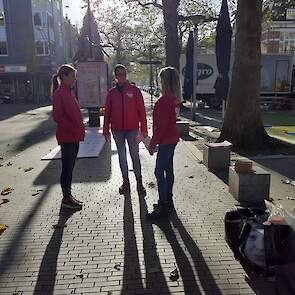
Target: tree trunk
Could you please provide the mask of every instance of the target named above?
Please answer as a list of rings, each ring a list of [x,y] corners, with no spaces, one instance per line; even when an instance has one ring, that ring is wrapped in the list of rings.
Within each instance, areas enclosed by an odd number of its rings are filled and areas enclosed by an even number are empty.
[[[178,11],[177,11],[179,4],[179,0],[162,0],[163,9],[164,23],[165,30],[166,34],[165,40],[166,62],[166,66],[173,66],[179,70],[180,48],[178,33]]]
[[[237,19],[235,39],[235,57],[232,75],[232,79],[225,117],[219,141],[228,140],[233,144],[235,149],[252,150],[262,148],[265,144],[268,137],[263,125],[259,103],[260,89],[260,79],[261,57],[260,41],[261,35],[262,7],[262,0],[248,1],[250,0],[239,0],[238,5]]]

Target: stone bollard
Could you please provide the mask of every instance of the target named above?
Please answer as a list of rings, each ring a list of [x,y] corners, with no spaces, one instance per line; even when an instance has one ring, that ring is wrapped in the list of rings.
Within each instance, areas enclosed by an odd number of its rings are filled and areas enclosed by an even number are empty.
[[[180,136],[189,136],[189,122],[183,121],[177,121],[176,123],[179,133]]]
[[[229,192],[233,195],[235,199],[242,203],[249,203],[253,204],[257,203],[258,204],[263,202],[269,199],[270,185],[270,173],[259,167],[254,166],[250,173],[240,173],[235,171],[234,167],[230,167],[229,172]]]
[[[232,144],[227,141],[223,141],[225,142],[217,143],[207,143],[204,148],[203,153],[203,162],[206,167],[207,167],[209,171],[214,170],[227,170],[230,165],[230,155]]]

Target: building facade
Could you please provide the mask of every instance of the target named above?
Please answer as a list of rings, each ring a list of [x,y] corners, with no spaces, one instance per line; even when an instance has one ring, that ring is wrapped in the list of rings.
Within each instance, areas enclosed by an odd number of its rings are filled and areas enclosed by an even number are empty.
[[[70,25],[67,20],[63,17],[62,0],[0,0],[0,95],[9,95],[14,102],[41,103],[48,101],[50,98],[50,82],[53,71],[54,73],[59,65],[66,62],[70,62],[71,54],[69,54],[68,43],[75,43],[77,39],[68,39],[76,36],[67,34]]]
[[[277,0],[275,1],[271,1],[264,9],[265,14],[270,16],[262,23],[261,49],[263,54],[291,54],[295,53],[295,8],[289,6],[287,0]]]

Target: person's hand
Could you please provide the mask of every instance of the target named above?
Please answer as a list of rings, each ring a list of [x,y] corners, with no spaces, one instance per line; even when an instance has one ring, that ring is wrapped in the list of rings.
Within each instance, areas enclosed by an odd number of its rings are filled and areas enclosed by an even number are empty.
[[[154,147],[153,147],[150,145],[149,144],[148,150],[150,155],[153,156],[154,152]]]

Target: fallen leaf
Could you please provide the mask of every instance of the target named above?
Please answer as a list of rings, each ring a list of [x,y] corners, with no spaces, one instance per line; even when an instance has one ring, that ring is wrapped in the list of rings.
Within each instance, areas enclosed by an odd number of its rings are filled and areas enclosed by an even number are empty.
[[[27,167],[29,168],[25,168],[24,171],[24,172],[28,172],[34,169],[33,167]]]
[[[67,226],[66,222],[65,224],[58,224],[52,225],[52,227],[57,228],[63,228],[67,227]]]
[[[118,270],[119,272],[120,268],[120,264],[116,264],[115,266],[114,264],[114,269]]]
[[[188,177],[191,179],[195,178],[194,177],[193,175]]]
[[[3,189],[1,193],[1,195],[7,195],[11,193],[12,193],[12,192],[14,189],[10,187],[6,187],[8,188]]]
[[[169,279],[170,277],[171,282],[172,280],[173,282],[178,280],[179,278],[179,274],[177,269],[174,269],[170,274]]]
[[[294,201],[295,199],[295,198],[287,196],[286,199]]]
[[[9,202],[9,199],[2,199],[0,203],[0,207],[3,203],[4,204]]]
[[[282,179],[281,182],[285,184],[290,184],[291,181],[287,179]]]
[[[4,224],[0,224],[0,234],[2,234],[8,227],[8,226]]]
[[[185,165],[184,168],[188,168],[188,165]]]
[[[40,194],[41,191],[42,193],[43,189],[39,189],[37,190],[32,192],[32,196],[36,196]]]
[[[3,167],[5,165],[1,164],[0,163],[0,167]]]
[[[149,182],[148,185],[149,188],[155,188],[155,183],[153,182]]]
[[[76,277],[81,278],[83,278],[84,275],[81,273],[77,274],[76,273]]]
[[[1,155],[0,158],[0,160],[3,160],[4,159]]]
[[[13,163],[9,162],[5,165],[8,166],[12,166],[12,164]]]

